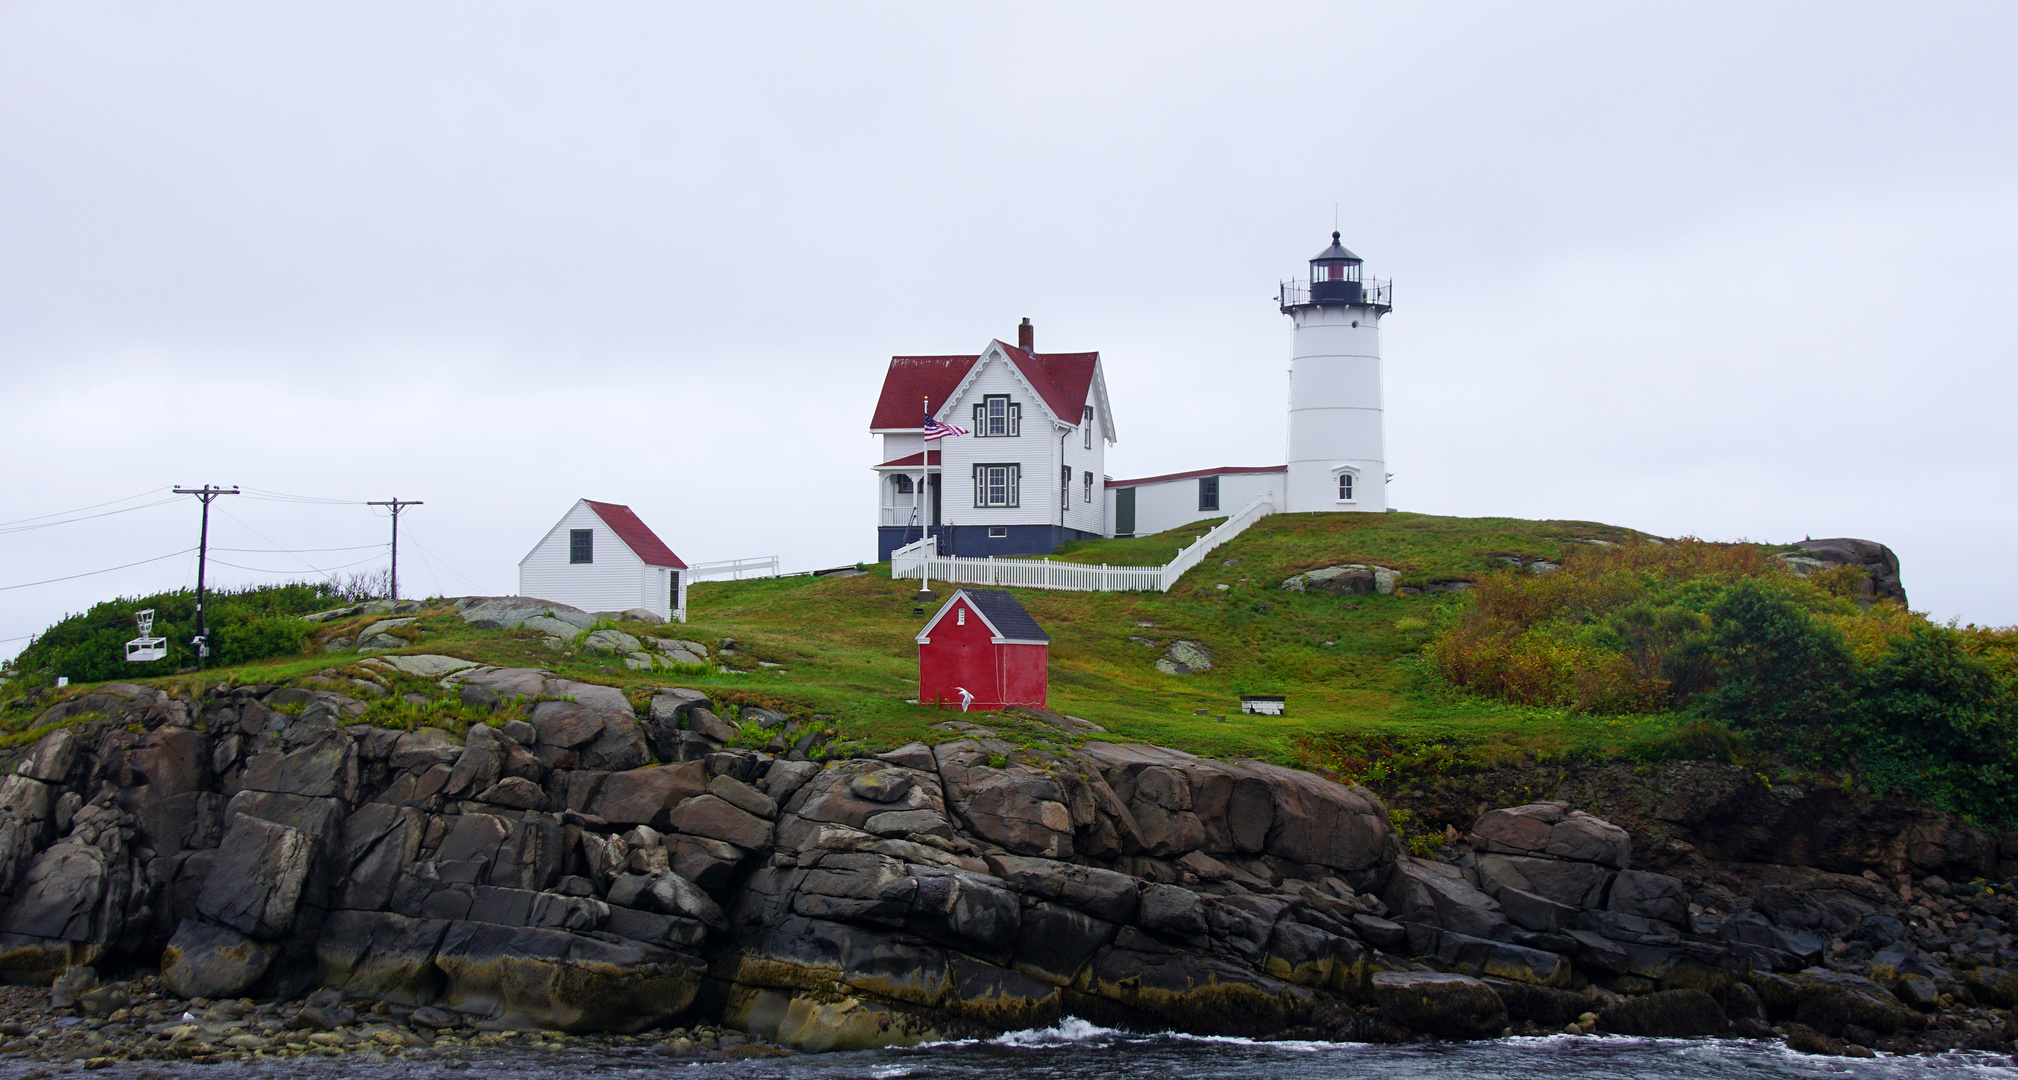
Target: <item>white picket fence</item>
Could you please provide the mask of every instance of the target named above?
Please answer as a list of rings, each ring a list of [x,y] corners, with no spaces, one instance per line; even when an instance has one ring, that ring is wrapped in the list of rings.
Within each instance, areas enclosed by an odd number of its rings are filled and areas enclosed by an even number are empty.
[[[690,576],[696,579],[709,576],[730,575],[739,581],[746,574],[756,577],[779,577],[779,556],[769,556],[726,560],[694,564],[689,567]]]
[[[1263,495],[1182,550],[1171,562],[1162,566],[1121,566],[1064,562],[1047,559],[1010,559],[943,556],[937,552],[937,537],[927,537],[892,552],[892,579],[919,578],[950,583],[1086,591],[1168,591],[1186,572],[1200,563],[1209,553],[1276,509],[1272,495]]]

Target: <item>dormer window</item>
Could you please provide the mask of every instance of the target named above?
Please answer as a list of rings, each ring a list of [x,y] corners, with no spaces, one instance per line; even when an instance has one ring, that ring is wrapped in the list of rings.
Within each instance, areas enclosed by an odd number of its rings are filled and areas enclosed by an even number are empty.
[[[1020,404],[1011,401],[1008,395],[988,395],[973,409],[973,429],[975,435],[985,437],[1014,437],[1020,434]]]

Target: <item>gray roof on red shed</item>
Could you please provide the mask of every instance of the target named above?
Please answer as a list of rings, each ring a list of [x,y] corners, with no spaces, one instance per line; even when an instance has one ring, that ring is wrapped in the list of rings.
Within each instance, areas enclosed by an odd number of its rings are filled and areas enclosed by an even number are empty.
[[[1049,642],[1049,636],[1035,622],[1011,593],[999,590],[963,589],[959,592],[965,594],[972,605],[985,616],[1003,638],[1015,640]]]

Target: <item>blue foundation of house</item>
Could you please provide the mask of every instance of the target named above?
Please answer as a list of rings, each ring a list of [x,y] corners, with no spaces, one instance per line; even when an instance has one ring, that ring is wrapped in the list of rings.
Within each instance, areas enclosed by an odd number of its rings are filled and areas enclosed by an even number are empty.
[[[1082,539],[1098,539],[1097,534],[1053,524],[1049,525],[1012,525],[1008,526],[960,525],[937,526],[932,531],[940,537],[939,553],[968,557],[1048,555],[1066,541]],[[920,539],[918,527],[879,527],[878,544],[878,561],[889,561],[893,550]],[[1005,535],[990,535],[992,531]]]

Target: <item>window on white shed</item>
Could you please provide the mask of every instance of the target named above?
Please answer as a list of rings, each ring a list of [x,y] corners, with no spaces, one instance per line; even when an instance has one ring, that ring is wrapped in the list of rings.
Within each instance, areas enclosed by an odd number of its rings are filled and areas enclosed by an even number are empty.
[[[1199,477],[1198,486],[1198,510],[1203,511],[1216,511],[1220,508],[1219,493],[1219,477],[1215,476]]]
[[[572,529],[570,533],[570,564],[593,564],[593,529]]]

